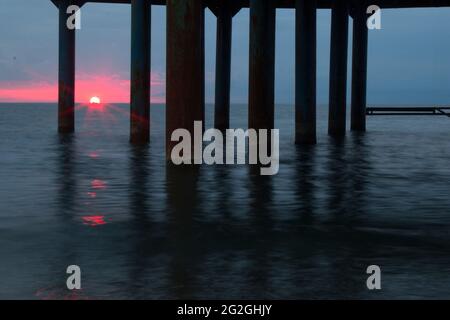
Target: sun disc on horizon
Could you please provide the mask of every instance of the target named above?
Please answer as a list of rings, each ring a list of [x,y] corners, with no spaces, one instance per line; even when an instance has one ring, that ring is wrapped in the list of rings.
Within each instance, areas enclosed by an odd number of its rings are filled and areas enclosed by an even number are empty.
[[[100,104],[101,102],[100,98],[96,96],[94,96],[90,98],[90,103],[93,104]]]

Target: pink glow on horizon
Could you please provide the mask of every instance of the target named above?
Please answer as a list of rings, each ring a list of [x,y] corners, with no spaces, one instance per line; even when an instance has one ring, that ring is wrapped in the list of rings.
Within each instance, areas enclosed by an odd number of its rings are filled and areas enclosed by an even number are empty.
[[[75,99],[77,103],[89,103],[91,96],[97,96],[105,102],[114,103],[129,103],[130,99],[130,80],[126,79],[122,79],[116,75],[96,75],[83,74],[77,75],[75,89]],[[31,81],[6,82],[0,83],[0,102],[56,102],[58,93],[57,82],[35,81]],[[151,103],[165,103],[165,82],[162,75],[158,73],[152,73],[151,78]]]

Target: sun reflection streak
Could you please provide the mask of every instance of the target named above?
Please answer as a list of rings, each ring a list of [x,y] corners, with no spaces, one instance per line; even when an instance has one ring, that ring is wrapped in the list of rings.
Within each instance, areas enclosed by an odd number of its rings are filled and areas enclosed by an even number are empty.
[[[90,298],[84,294],[83,289],[69,291],[69,292],[63,290],[59,288],[53,287],[49,287],[47,288],[41,288],[37,290],[34,294],[35,297],[41,300],[90,300]]]
[[[93,104],[85,104],[79,104],[76,109],[78,110],[82,110],[84,115],[81,126],[84,128],[82,129],[93,133],[99,130],[103,133],[112,134],[114,127],[118,122],[116,111],[123,112],[125,113],[125,111],[110,104],[105,103]]]
[[[95,151],[91,151],[93,152],[89,152],[88,155],[90,158],[95,159],[100,157],[99,153]]]
[[[82,216],[83,224],[87,225],[91,227],[94,227],[106,224],[105,217],[101,215],[95,215],[91,216]]]
[[[94,189],[106,189],[106,182],[102,180],[98,179],[95,179],[91,181],[91,187]]]

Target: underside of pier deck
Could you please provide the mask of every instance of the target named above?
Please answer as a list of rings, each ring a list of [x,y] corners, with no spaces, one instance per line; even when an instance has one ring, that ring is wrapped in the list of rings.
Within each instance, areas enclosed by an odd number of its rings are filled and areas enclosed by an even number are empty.
[[[450,0],[377,0],[375,4],[382,8],[409,8],[440,7],[450,7]],[[203,0],[206,7],[215,7],[221,2],[229,2],[236,6],[243,8],[249,8],[249,4],[250,0]],[[132,0],[81,0],[85,3],[107,3],[126,4],[130,4]],[[275,3],[277,8],[295,8],[295,0],[276,0]],[[339,0],[317,0],[317,7],[320,9],[332,9],[332,3]],[[166,5],[166,0],[147,0],[154,5]],[[61,0],[50,0],[56,4]],[[349,2],[355,3],[359,0],[354,0]]]

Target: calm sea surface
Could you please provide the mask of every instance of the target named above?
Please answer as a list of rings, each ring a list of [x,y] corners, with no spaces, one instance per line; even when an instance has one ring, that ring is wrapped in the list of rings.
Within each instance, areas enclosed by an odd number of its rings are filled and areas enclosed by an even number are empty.
[[[368,117],[368,133],[362,135],[348,134],[343,142],[332,141],[326,136],[327,112],[324,106],[318,108],[318,145],[310,148],[296,147],[293,143],[293,106],[278,105],[276,111],[276,127],[280,129],[280,171],[276,176],[258,176],[245,165],[225,166],[201,166],[196,172],[166,166],[164,148],[164,106],[152,106],[151,141],[149,148],[134,148],[128,142],[128,105],[115,105],[96,110],[80,107],[77,111],[76,135],[62,140],[56,133],[56,104],[0,104],[0,298],[53,299],[257,298],[315,299],[320,298],[450,298],[450,119],[445,117]],[[67,265],[80,265],[82,272],[82,290],[71,294],[65,287]],[[382,290],[375,292],[366,289],[366,267],[374,264],[382,269]],[[247,108],[242,105],[233,105],[231,124],[233,128],[246,128]],[[207,106],[207,128],[211,126],[213,107]]]

